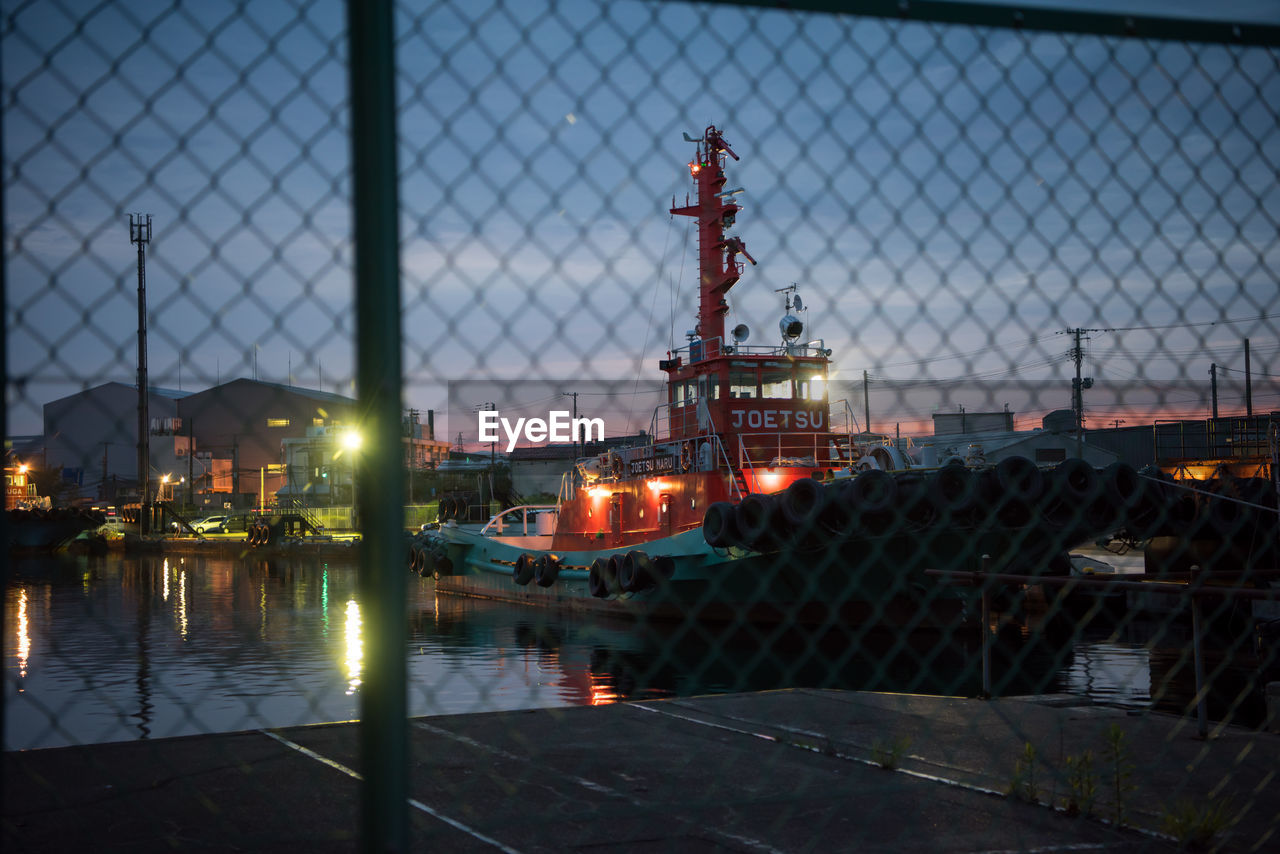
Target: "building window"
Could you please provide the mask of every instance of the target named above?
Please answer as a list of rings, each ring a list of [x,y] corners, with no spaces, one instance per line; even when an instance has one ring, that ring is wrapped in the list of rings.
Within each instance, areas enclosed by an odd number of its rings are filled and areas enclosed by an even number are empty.
[[[286,427],[290,426],[290,420],[287,418],[267,418],[266,423],[267,427],[272,428]]]
[[[324,427],[324,418],[318,417],[313,417],[312,421],[312,425],[316,427]]]

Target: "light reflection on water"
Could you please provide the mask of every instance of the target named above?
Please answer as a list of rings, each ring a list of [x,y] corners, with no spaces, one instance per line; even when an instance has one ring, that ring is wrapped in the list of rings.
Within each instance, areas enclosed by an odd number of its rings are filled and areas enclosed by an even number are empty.
[[[1071,665],[1064,670],[1065,689],[1070,693],[1087,696],[1116,705],[1140,708],[1151,704],[1151,685],[1150,652],[1145,646],[1104,641],[1079,643],[1074,646]]]
[[[360,690],[366,679],[356,566],[349,560],[246,560],[200,557],[107,557],[13,562],[5,600],[5,750],[351,720],[358,716]],[[980,688],[981,670],[977,637],[907,636],[857,629],[819,640],[769,628],[730,632],[707,626],[651,626],[561,616],[483,601],[435,596],[432,582],[406,574],[410,619],[407,662],[410,714],[426,715],[609,703],[615,700],[800,686],[849,688],[974,696]],[[1144,644],[1102,637],[1048,650],[1021,647],[1016,636],[995,659],[1000,694],[1068,692],[1108,702],[1144,707],[1152,702],[1151,656]]]

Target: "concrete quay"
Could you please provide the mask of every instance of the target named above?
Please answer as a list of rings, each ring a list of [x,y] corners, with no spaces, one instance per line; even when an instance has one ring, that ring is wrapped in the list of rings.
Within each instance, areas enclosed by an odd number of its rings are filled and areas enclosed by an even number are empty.
[[[1231,821],[1210,842],[1217,851],[1267,851],[1280,846],[1280,735],[1225,726],[1198,740],[1194,719],[1092,706],[1064,696],[983,700],[800,689],[783,691],[539,710],[418,718],[410,721],[410,818],[413,850],[478,851],[1106,851],[1176,851],[1177,844],[1162,830],[1162,815],[1184,802],[1189,824],[1223,801]],[[144,851],[148,850],[349,851],[359,846],[358,727],[350,723],[4,754],[3,845],[9,851]],[[1065,759],[1092,750],[1097,797],[1091,817],[1072,817],[1060,806],[1070,792]],[[1125,827],[1114,826],[1114,767],[1105,759],[1108,729],[1123,749],[1121,798]],[[1023,798],[1004,794],[1020,778]],[[1034,767],[1026,762],[1028,742],[1035,748]]]

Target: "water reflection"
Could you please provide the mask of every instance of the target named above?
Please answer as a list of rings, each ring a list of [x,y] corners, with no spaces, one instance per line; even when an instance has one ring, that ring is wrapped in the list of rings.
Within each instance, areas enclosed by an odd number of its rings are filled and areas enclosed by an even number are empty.
[[[361,684],[360,674],[363,656],[363,645],[361,635],[361,622],[359,605],[353,597],[347,602],[345,631],[346,643],[347,695],[353,695]]]
[[[5,636],[6,749],[14,749],[356,719],[363,682],[363,630],[355,566],[345,561],[135,557],[106,557],[11,562],[11,580],[5,592],[6,624],[15,628]],[[647,624],[582,618],[476,600],[435,596],[432,582],[409,575],[408,700],[413,715],[503,710],[802,686],[973,696],[981,689],[980,640],[974,635],[907,634],[859,627],[838,627],[819,634],[772,627]],[[1124,705],[1183,711],[1195,693],[1185,639],[1172,627],[1128,624],[1122,632],[1109,625],[1039,641],[1040,633],[1009,625],[1001,628],[992,661],[997,695],[1065,691]],[[1250,694],[1249,673],[1213,665],[1227,699],[1216,701],[1219,713],[1239,714],[1244,707],[1232,698]]]
[[[1150,652],[1144,646],[1105,641],[1080,643],[1075,646],[1072,662],[1063,675],[1068,692],[1092,697],[1118,705],[1137,707],[1149,705],[1151,700]]]
[[[26,588],[19,588],[19,596],[17,620],[17,640],[16,651],[18,662],[18,675],[20,679],[25,679],[27,672],[27,664],[29,659],[31,646],[27,612],[27,600],[28,596]],[[20,684],[17,689],[20,693],[24,689],[24,686]]]

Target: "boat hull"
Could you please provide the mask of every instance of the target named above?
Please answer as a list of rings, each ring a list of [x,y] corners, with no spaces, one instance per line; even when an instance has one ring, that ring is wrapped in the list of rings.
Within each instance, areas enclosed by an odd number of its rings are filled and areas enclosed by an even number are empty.
[[[439,593],[497,600],[527,606],[649,620],[824,626],[877,625],[949,630],[978,624],[980,590],[941,582],[925,574],[925,569],[981,570],[981,555],[1025,554],[1030,547],[1007,532],[967,532],[921,537],[919,532],[902,532],[813,548],[792,548],[769,553],[709,547],[699,530],[649,542],[643,548],[557,553],[561,566],[554,582],[544,587],[532,581],[517,583],[516,565],[526,548],[459,527],[440,531],[436,540],[448,558],[446,570],[433,569]],[[615,590],[603,596],[593,595],[589,567],[595,562],[624,557],[630,551],[670,558],[670,576],[660,576],[649,589],[631,592]]]

